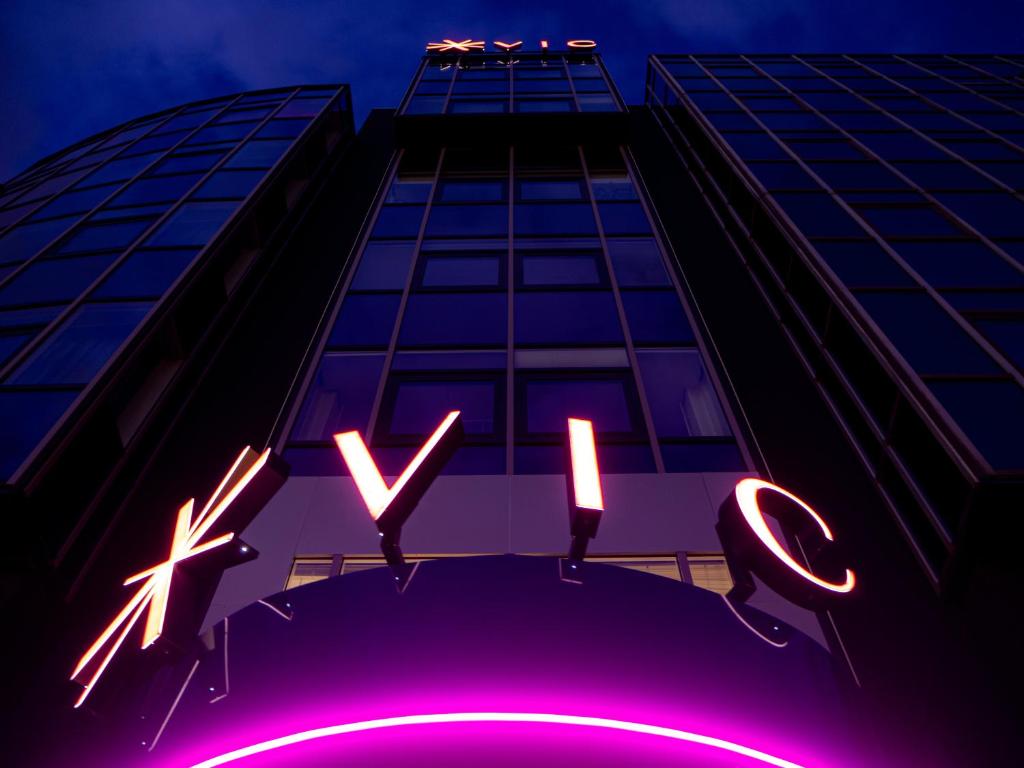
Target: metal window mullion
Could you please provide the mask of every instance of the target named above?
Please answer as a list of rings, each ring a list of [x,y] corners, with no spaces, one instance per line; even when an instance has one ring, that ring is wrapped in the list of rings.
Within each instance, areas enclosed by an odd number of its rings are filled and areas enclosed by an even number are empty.
[[[441,114],[448,114],[448,110],[454,90],[456,81],[460,71],[460,67],[461,57],[459,57],[453,65],[453,70],[448,90],[445,96],[445,101],[442,109]]]
[[[277,453],[283,453],[293,426],[302,408],[310,387],[325,353],[330,333],[324,331],[333,327],[361,259],[363,250],[370,239],[372,231],[384,203],[386,190],[397,173],[404,150],[398,150],[378,185],[377,193],[374,197],[374,204],[364,217],[362,233],[348,255],[339,273],[330,297],[325,306],[289,392],[282,403],[281,409],[268,437],[268,442],[272,440],[282,411],[292,400],[292,407],[275,442]],[[303,380],[298,389],[294,390],[294,383],[304,370]]]
[[[907,92],[941,111],[951,115],[977,130],[992,137],[1021,154],[1020,160],[1024,160],[1024,152],[1018,146],[991,130],[962,115],[957,111],[932,100],[922,92],[918,92],[894,79],[872,69],[866,65],[861,65],[877,76],[890,82]],[[1021,197],[1014,188],[976,166],[969,160],[954,152],[919,129],[891,113],[884,107],[873,101],[869,95],[856,94],[862,99],[895,121],[927,140],[932,144],[972,167],[976,171],[1015,196]],[[981,97],[981,95],[971,91],[972,95]],[[930,73],[936,77],[941,76]]]
[[[945,298],[890,246],[887,241],[828,185],[804,163],[800,160],[801,167],[830,193],[830,197],[872,235],[874,239],[918,284],[967,334],[984,351],[1012,378],[1024,387],[1024,375],[997,350],[958,312],[947,302]],[[794,92],[786,88],[789,95],[829,125],[866,154],[895,174],[929,201],[1005,258],[1010,257],[990,240],[947,209],[935,198],[907,177],[890,163],[811,105]],[[802,63],[842,87],[847,87],[801,59]],[[749,64],[781,87],[786,87],[748,60]],[[768,130],[748,109],[748,115],[757,122],[763,129]],[[931,398],[931,393],[921,381],[923,390],[927,390],[927,396]],[[869,317],[870,324],[875,325],[874,320]],[[1023,271],[1020,266],[1016,265],[1017,271]],[[920,380],[919,376],[914,372],[915,379]],[[908,362],[906,368],[913,370]],[[902,355],[893,348],[902,360]],[[888,347],[888,336],[884,334]],[[851,94],[853,89],[846,88]]]
[[[638,360],[634,347],[622,299],[608,249],[607,242],[594,193],[588,166],[582,144],[577,147],[586,184],[587,191],[598,232],[604,264],[609,278],[609,283],[623,334],[624,343],[639,401],[650,447],[652,451],[657,473],[664,474],[665,469],[657,439],[639,368]]]
[[[19,352],[0,367],[0,384],[6,379],[15,367],[19,364],[47,338],[60,323],[83,303],[92,290],[138,248],[139,244],[165,222],[168,216],[179,208],[183,200],[190,194],[215,170],[235,152],[233,150],[201,178],[132,242],[122,248],[119,256],[91,283],[52,320],[38,331],[36,335]],[[78,229],[107,202],[128,185],[137,180],[157,163],[179,148],[190,138],[239,100],[244,94],[240,94],[208,120],[198,126],[139,172],[87,213],[73,226],[72,231]],[[8,279],[19,273],[31,263],[41,260],[41,255],[49,248],[49,244],[21,265]],[[54,240],[69,236],[67,231]],[[250,132],[235,148],[250,137]],[[254,130],[258,130],[263,121]]]
[[[383,367],[371,410],[369,422],[366,433],[366,442],[372,445],[377,421],[392,363],[395,354],[405,312],[420,257],[420,251],[439,182],[439,178],[446,154],[446,148],[442,146],[436,165],[428,199],[423,211],[422,218],[415,242],[413,255],[397,311],[394,325],[385,356]],[[382,201],[377,208],[384,206]]]
[[[642,206],[649,220],[658,222],[658,228],[655,232],[655,240],[676,294],[691,327],[695,332],[695,346],[711,379],[716,396],[729,423],[732,434],[748,466],[753,467],[754,463],[728,399],[724,396],[725,388],[718,374],[719,366],[724,372],[734,396],[733,400],[738,402],[738,396],[725,367],[724,361],[715,344],[703,315],[696,303],[695,297],[683,271],[681,261],[677,258],[674,262],[677,268],[673,268],[667,252],[673,247],[666,237],[664,243],[659,232],[665,230],[656,209],[646,203],[646,186],[642,182],[635,164],[631,162],[631,151],[627,148],[620,147],[620,151],[626,158],[627,173],[633,180]],[[709,339],[710,346],[715,352],[716,367],[709,364],[712,359],[704,337]],[[701,320],[699,324],[695,322],[695,316]],[[642,372],[639,378],[642,384]]]
[[[508,226],[506,280],[507,322],[506,418],[506,473],[510,478],[514,473],[515,421],[515,399],[514,395],[515,379],[515,341],[514,332],[515,315],[514,311],[515,299],[514,236],[515,194],[515,146],[509,145],[508,180]],[[509,539],[508,548],[511,552],[511,497],[509,497]]]
[[[924,72],[935,78],[947,83],[960,90],[965,91],[1004,110],[1011,112],[1019,116],[1024,115],[1021,111],[1007,106],[996,100],[964,84],[936,72],[924,65],[897,54],[893,54],[894,58],[906,64]],[[1017,85],[971,65],[944,55],[944,58],[948,58],[960,65],[982,73],[986,76],[1010,85]]]
[[[564,74],[566,79],[569,84],[569,89],[572,96],[573,104],[577,112],[582,112],[571,73],[568,66],[567,56],[561,55],[560,57],[563,67]]]
[[[937,413],[943,410],[937,400],[918,375],[859,303],[846,285],[836,277],[835,282],[823,281],[822,285],[855,327],[865,324],[870,333],[865,336],[869,346],[876,348],[876,354],[893,380],[904,385],[916,398],[925,400]],[[831,189],[809,167],[806,163],[759,120],[745,105],[699,62],[697,63],[707,75],[741,107],[746,113],[785,153],[826,190]],[[866,234],[900,264],[904,263],[880,236],[871,228],[840,198],[833,192],[829,197],[863,227]],[[988,462],[954,421],[944,420],[946,427],[958,437],[962,449],[980,466],[989,467]],[[800,229],[796,227],[769,193],[765,192],[759,196],[770,202],[773,212],[789,225],[790,235],[811,252],[816,252]],[[723,152],[737,168],[747,169],[746,163],[735,154],[713,126],[708,123],[698,108],[692,107],[691,112],[704,120],[705,128],[726,148]],[[831,274],[831,269],[822,264],[810,263],[813,269],[824,269]],[[677,85],[676,94],[688,104],[688,98]],[[936,291],[929,285],[925,291],[934,297]],[[917,275],[904,264],[904,268],[912,277]],[[965,322],[958,315],[953,317],[958,324]],[[783,87],[789,95],[796,97],[790,89]],[[823,343],[819,341],[819,347],[825,352]],[[902,376],[894,375],[894,371],[899,371]],[[941,306],[946,306],[940,297]],[[764,187],[757,181],[757,187]]]

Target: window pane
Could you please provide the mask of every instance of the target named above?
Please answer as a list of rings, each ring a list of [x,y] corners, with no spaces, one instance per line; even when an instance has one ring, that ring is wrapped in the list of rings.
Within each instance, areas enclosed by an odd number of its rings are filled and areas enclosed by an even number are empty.
[[[32,220],[37,220],[70,214],[87,212],[97,205],[118,188],[118,185],[107,185],[83,190],[65,192],[33,214]]]
[[[345,299],[329,338],[328,345],[332,347],[373,348],[386,348],[389,344],[402,294],[394,294],[350,294]]]
[[[2,391],[0,395],[0,421],[4,426],[4,439],[0,441],[0,476],[7,480],[76,398],[79,392],[28,392]]]
[[[242,147],[226,162],[225,166],[235,168],[241,167],[260,168],[270,168],[287,150],[291,146],[291,142],[286,140],[253,140],[248,142]]]
[[[580,200],[584,199],[582,179],[532,180],[525,179],[519,182],[519,199],[528,201],[539,200]]]
[[[175,155],[162,160],[150,171],[148,175],[181,173],[206,171],[213,167],[224,155],[222,151],[183,155]]]
[[[558,292],[520,292],[515,299],[515,338],[517,345],[548,345],[623,344],[623,337],[614,300],[610,292],[601,291],[579,292],[566,291]]]
[[[573,204],[551,205],[524,204],[514,207],[515,233],[522,236],[559,234],[563,235],[582,234],[596,234],[596,228],[590,204]]]
[[[848,287],[913,287],[917,284],[875,241],[863,241],[815,241],[814,246],[827,264]]]
[[[431,188],[433,183],[431,179],[404,179],[396,178],[392,183],[386,198],[385,203],[425,203],[429,198]]]
[[[621,287],[667,286],[672,284],[666,271],[660,251],[654,239],[636,239],[608,239],[607,244],[617,281]]]
[[[979,241],[938,241],[934,242],[901,242],[893,245],[901,256],[932,285],[943,287],[1018,287],[1024,285],[1024,276]]]
[[[637,198],[636,190],[628,176],[592,176],[591,181],[594,197],[598,200],[633,200]]]
[[[659,437],[706,437],[729,436],[731,432],[712,383],[697,350],[673,350],[669,351],[639,351],[637,355],[654,426]]]
[[[671,472],[740,472],[748,469],[737,446],[731,442],[723,443],[662,443],[660,447],[666,471]]]
[[[601,257],[601,253],[587,252],[573,252],[569,251],[560,253],[524,252],[520,254],[523,286],[588,286],[601,284],[603,271],[599,268],[598,261]]]
[[[418,236],[424,210],[424,206],[390,206],[386,205],[381,208],[372,234],[373,238],[414,238]]]
[[[197,191],[194,195],[195,199],[223,198],[232,199],[238,199],[245,198],[257,185],[266,173],[262,171],[218,171],[211,176]]]
[[[115,160],[108,163],[81,182],[79,186],[104,184],[114,181],[122,181],[133,177],[157,158],[156,154],[134,156],[130,158]]]
[[[556,435],[564,439],[569,417],[592,420],[596,434],[617,433],[633,434],[636,430],[634,397],[625,375],[600,378],[560,379],[534,379],[525,381],[526,433],[532,435]]]
[[[200,173],[161,177],[154,177],[139,179],[129,185],[111,201],[110,206],[134,206],[166,201],[174,201],[180,198],[194,186],[201,177]]]
[[[204,246],[230,217],[238,207],[238,202],[209,202],[205,203],[187,203],[175,212],[170,217],[146,243],[152,246]]]
[[[90,296],[101,298],[156,298],[162,296],[165,291],[190,264],[198,252],[192,249],[176,250],[143,250],[134,251]]]
[[[477,206],[447,205],[432,208],[426,231],[428,237],[466,236],[506,236],[508,229],[508,208],[504,205],[483,205]]]
[[[400,346],[505,346],[507,337],[507,308],[505,295],[493,293],[421,293],[411,295],[406,308],[399,340]]]
[[[93,256],[65,259],[35,261],[0,290],[0,305],[6,306],[67,301],[77,298],[113,261],[117,254],[109,253]]]
[[[437,200],[441,202],[499,202],[505,199],[505,192],[509,183],[500,179],[486,180],[448,180],[440,182]]]
[[[79,228],[57,249],[55,253],[66,253],[112,249],[121,249],[130,244],[152,224],[152,219],[111,222],[109,223],[85,224]]]
[[[995,364],[955,322],[925,293],[876,293],[858,292],[857,298],[874,320],[912,367],[922,374],[994,374],[1000,372]]]
[[[1024,413],[1024,390],[1013,381],[932,381],[929,386],[947,411],[996,470],[1018,470],[1024,467],[1024,441],[1019,440],[1019,431],[1007,428],[1007,415]]]
[[[22,224],[7,232],[0,240],[0,263],[7,262],[18,262],[29,258],[70,226],[79,220],[75,217],[71,217],[34,224]]]
[[[825,236],[864,236],[864,231],[830,196],[819,194],[780,193],[774,196],[798,228],[808,237]]]
[[[414,249],[414,242],[375,242],[371,241],[364,247],[358,269],[351,285],[352,290],[401,290],[405,286]]]
[[[642,234],[651,232],[651,226],[642,206],[637,203],[612,203],[608,204],[600,204],[599,209],[603,227],[606,235],[610,236],[624,234]]]
[[[424,261],[420,286],[431,288],[484,287],[498,287],[502,284],[501,271],[502,257],[497,254],[491,255],[481,254],[451,255],[426,253],[421,257]]]
[[[1018,368],[1024,370],[1024,319],[1002,319],[979,320],[974,323]]]
[[[85,305],[79,309],[14,372],[8,383],[21,385],[48,384],[87,384],[135,328],[152,306],[147,303]]]
[[[333,434],[355,429],[365,436],[369,418],[383,366],[384,355],[346,355],[329,353],[324,356],[308,391],[298,418],[292,431],[291,440],[330,440]]]
[[[503,433],[502,420],[498,418],[496,410],[496,381],[492,379],[486,380],[446,380],[433,381],[423,380],[400,380],[392,387],[390,417],[387,432],[393,436],[425,436],[431,434],[450,411],[458,409],[461,413],[466,435],[487,435]]]
[[[622,299],[632,338],[635,344],[694,344],[695,338],[684,313],[678,297],[674,291],[623,291]]]

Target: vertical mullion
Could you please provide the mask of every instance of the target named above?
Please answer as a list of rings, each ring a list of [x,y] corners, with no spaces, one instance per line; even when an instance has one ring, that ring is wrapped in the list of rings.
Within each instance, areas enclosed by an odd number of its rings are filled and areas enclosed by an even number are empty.
[[[448,114],[448,109],[454,89],[456,80],[460,70],[461,57],[458,57],[453,65],[453,70],[447,94],[446,94],[444,103],[441,114]]]
[[[366,433],[366,442],[371,445],[373,440],[379,413],[402,325],[405,310],[420,257],[420,250],[438,186],[440,173],[444,162],[446,148],[442,147],[439,154],[428,199],[424,209],[421,222],[415,242],[413,254],[397,312],[384,363],[374,400]]]
[[[640,374],[639,366],[617,280],[607,245],[607,241],[593,189],[591,178],[583,147],[579,144],[577,148],[586,183],[587,191],[598,232],[602,254],[615,304],[623,333],[624,343],[639,401],[650,447],[653,453],[656,470],[659,474],[665,474],[665,469],[654,428],[653,422]]]
[[[717,396],[728,421],[735,441],[748,466],[754,468],[755,464],[731,405],[732,401],[739,402],[738,396],[731,399],[724,397],[725,389],[716,369],[720,366],[735,396],[736,391],[726,370],[723,359],[710,335],[710,331],[696,302],[691,306],[689,299],[693,295],[682,269],[682,264],[676,259],[677,269],[673,268],[667,256],[667,248],[671,247],[670,243],[664,242],[659,231],[664,228],[659,226],[654,238],[678,299],[694,333],[696,347],[712,381]],[[654,222],[656,217],[660,225],[660,215],[647,203],[646,186],[642,184],[628,149],[620,147],[620,152],[626,160],[627,174],[632,180],[649,221]],[[711,358],[705,338],[715,352],[716,367],[711,365]],[[638,381],[643,385],[642,372],[638,371]],[[702,322],[698,325],[695,321],[695,314]],[[682,286],[683,282],[688,286],[685,292]]]
[[[572,96],[573,104],[577,112],[582,112],[571,74],[568,64],[568,57],[562,54],[561,59],[564,73],[569,85],[569,89]]]
[[[515,279],[514,256],[515,252],[514,225],[515,195],[515,146],[510,144],[509,149],[508,176],[508,228],[506,278],[507,324],[506,415],[506,473],[511,477],[514,473],[515,419],[514,409],[515,403],[514,391],[515,383],[515,338],[514,334],[515,322]],[[511,531],[509,537],[509,549],[511,549]]]

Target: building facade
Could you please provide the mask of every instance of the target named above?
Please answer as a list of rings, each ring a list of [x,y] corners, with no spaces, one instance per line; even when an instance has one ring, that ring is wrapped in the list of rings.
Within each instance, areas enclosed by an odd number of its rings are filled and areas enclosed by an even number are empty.
[[[31,698],[30,719],[69,699],[59,718],[73,748],[151,764],[308,764],[345,757],[361,764],[562,761],[767,765],[1000,764],[1009,739],[996,673],[1014,676],[1007,512],[1021,503],[1022,463],[1011,425],[1024,419],[1020,353],[1021,201],[1023,63],[1011,57],[652,56],[644,105],[627,108],[590,40],[529,52],[514,44],[444,41],[425,55],[401,104],[352,130],[347,87],[279,90],[192,105],[128,124],[39,163],[4,187],[0,249],[10,267],[0,291],[12,324],[0,393],[14,439],[4,444],[11,509],[46,512],[64,505],[69,532],[38,548],[51,584],[33,593],[11,576],[15,604],[62,631],[30,656],[49,684]],[[159,593],[186,640],[139,652],[135,625]],[[580,444],[568,440],[573,419],[591,424],[598,503],[580,505]],[[197,556],[231,503],[244,509],[228,561]],[[150,577],[134,606],[124,578],[164,558],[166,589]],[[456,410],[460,440],[427,477],[431,456]],[[255,491],[263,465],[238,449],[270,450],[278,480]],[[81,709],[58,678],[87,647],[75,672]],[[733,508],[758,532],[752,545],[734,538]],[[343,435],[368,449],[368,466],[343,451]],[[82,480],[82,455],[103,482]],[[388,510],[412,498],[395,528]],[[186,498],[210,499],[196,517]],[[427,736],[413,745],[400,725]]]

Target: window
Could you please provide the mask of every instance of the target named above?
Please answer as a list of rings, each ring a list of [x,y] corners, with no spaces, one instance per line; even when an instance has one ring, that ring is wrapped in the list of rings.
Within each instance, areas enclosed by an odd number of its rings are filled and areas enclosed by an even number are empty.
[[[33,214],[32,220],[37,220],[62,216],[74,213],[83,213],[92,209],[118,188],[118,185],[107,185],[76,191],[69,191],[65,192]]]
[[[697,350],[668,350],[664,351],[639,351],[637,355],[652,420],[659,438],[716,437],[730,437],[731,432],[712,383]]]
[[[0,263],[13,263],[22,261],[31,257],[54,238],[78,220],[77,218],[65,218],[38,223],[22,224],[7,232],[0,240]]]
[[[205,202],[201,203],[185,203],[169,217],[149,239],[146,244],[150,246],[204,246],[230,217],[238,207],[238,202]]]
[[[670,286],[671,282],[656,241],[648,238],[618,238],[607,240],[608,249],[619,286],[624,288],[633,287]]]
[[[569,99],[534,99],[516,98],[516,111],[525,113],[534,112],[569,112],[573,111],[573,102]],[[517,93],[519,90],[517,83]]]
[[[222,151],[197,154],[179,155],[173,155],[157,163],[148,175],[185,173],[194,172],[205,172],[214,166],[224,155]]]
[[[414,242],[388,242],[370,241],[364,248],[359,262],[359,266],[350,287],[351,290],[402,290],[406,283],[414,249]]]
[[[152,224],[152,218],[141,220],[130,220],[107,223],[87,223],[75,230],[56,251],[56,253],[68,253],[114,249],[121,249],[130,244]]]
[[[257,122],[240,122],[231,124],[208,126],[197,131],[185,144],[189,145],[222,142],[242,139],[256,126]]]
[[[1016,318],[1008,319],[994,319],[976,320],[975,324],[993,344],[999,348],[1009,360],[1019,368],[1024,370],[1024,319]]]
[[[622,300],[634,344],[693,344],[695,339],[684,313],[678,297],[674,291],[623,291]]]
[[[530,204],[521,204],[516,206],[514,211],[515,229],[516,235],[523,236],[568,235],[596,235],[596,225],[590,204],[578,204],[570,203],[556,205]]]
[[[605,234],[609,236],[635,234],[645,234],[651,232],[651,225],[642,206],[638,203],[602,203],[598,205]]]
[[[994,374],[1000,372],[995,364],[954,321],[927,294],[915,292],[911,293],[857,292],[857,298],[897,349],[919,374]]]
[[[508,231],[508,208],[503,205],[478,205],[474,206],[458,205],[447,205],[432,207],[425,235],[429,237],[456,237],[505,236]]]
[[[194,199],[209,199],[213,198],[232,199],[242,199],[247,197],[265,175],[264,171],[218,171],[202,184],[194,195]]]
[[[157,155],[142,155],[124,159],[120,159],[111,161],[85,179],[79,186],[104,184],[116,181],[122,181],[134,177],[155,159]]]
[[[353,293],[346,297],[327,341],[330,347],[364,348],[386,348],[389,344],[402,294],[359,294]]]
[[[334,433],[356,430],[365,436],[384,361],[383,354],[364,354],[360,355],[329,353],[324,355],[307,393],[290,438],[294,441],[329,441]]]
[[[507,98],[497,99],[467,99],[453,98],[449,103],[448,108],[448,112],[453,114],[466,113],[502,113],[507,111],[508,107],[508,103]]]
[[[564,443],[567,420],[570,416],[592,420],[599,443],[602,436],[638,439],[644,439],[636,395],[629,372],[617,373],[585,374],[574,371],[567,374],[524,374],[518,377],[519,397],[517,401],[517,430],[521,438],[529,436],[547,438]]]
[[[78,395],[78,391],[0,391],[0,421],[4,426],[4,439],[0,441],[0,474],[6,480],[16,470],[71,404]]]
[[[554,345],[623,344],[623,337],[614,300],[611,293],[606,291],[543,291],[517,293],[515,300],[515,340],[517,345],[534,345],[549,346]]]
[[[496,293],[438,293],[415,293],[409,297],[403,321],[398,344],[404,347],[457,346],[505,346],[507,337],[507,308],[505,295]]]
[[[894,245],[899,254],[930,284],[940,287],[1024,287],[1024,276],[978,240],[963,241],[902,242]]]
[[[523,179],[518,182],[519,199],[527,201],[562,200],[574,201],[584,199],[584,195],[582,179],[549,179],[539,180]]]
[[[906,184],[880,164],[872,162],[840,163],[820,163],[811,163],[810,167],[831,187],[838,190],[857,189],[906,189]]]
[[[779,193],[775,198],[798,228],[808,237],[829,236],[863,236],[864,232],[861,228],[829,195],[821,194]]]
[[[424,207],[419,205],[409,206],[400,206],[384,205],[380,210],[372,234],[372,238],[414,238],[418,236],[423,215]]]
[[[489,179],[485,180],[444,180],[440,182],[437,201],[445,203],[456,202],[500,202],[504,200],[508,182],[501,179]]]
[[[503,275],[503,254],[499,252],[468,253],[426,252],[422,254],[418,287],[423,289],[466,288],[499,288],[504,284]]]
[[[637,200],[637,193],[629,177],[625,175],[604,176],[594,175],[591,179],[591,185],[595,199],[600,201],[629,200]]]
[[[186,269],[199,251],[191,249],[157,250],[140,249],[133,252],[114,271],[90,296],[97,298],[159,298],[166,290]]]
[[[599,265],[601,258],[600,252],[554,251],[527,251],[518,253],[521,285],[529,287],[544,286],[598,286],[604,283],[603,275],[605,271]]]
[[[148,312],[151,306],[147,303],[125,303],[121,304],[94,304],[82,306],[9,377],[8,383],[20,385],[53,384],[88,384]]]
[[[419,374],[392,374],[385,395],[385,404],[382,408],[381,438],[414,438],[416,442],[431,434],[450,411],[459,409],[467,438],[504,440],[504,375],[479,376],[452,374],[447,375],[423,373]]]
[[[876,242],[868,240],[846,241],[831,241],[823,240],[812,243],[826,263],[846,286],[851,288],[864,287],[915,287],[916,283]]]
[[[337,575],[333,558],[298,557],[294,559],[284,590],[288,590],[326,579],[332,576]]]
[[[144,205],[152,203],[177,200],[190,190],[201,177],[200,173],[161,177],[154,177],[139,179],[129,185],[110,202],[110,207]]]
[[[36,260],[0,289],[0,305],[8,306],[69,301],[78,297],[113,261],[117,254],[107,253],[94,256],[52,260]]]
[[[390,187],[385,200],[386,203],[424,203],[428,200],[433,183],[431,179],[404,178],[396,177]]]
[[[936,196],[942,203],[984,235],[991,237],[1024,237],[1024,204],[1009,194],[969,194],[941,193]]]
[[[269,168],[291,147],[291,142],[286,140],[253,140],[248,142],[243,146],[226,162],[225,166],[231,168]]]
[[[733,583],[726,559],[723,554],[686,554],[686,562],[690,577],[688,581],[695,586],[725,595],[732,589]]]
[[[1024,413],[1024,391],[1016,382],[1003,380],[990,381],[931,381],[928,385],[943,406],[975,445],[996,470],[1018,470],[1024,467],[1024,444],[1015,430],[1007,429],[1008,415]]]
[[[272,119],[256,132],[255,137],[262,139],[290,139],[298,137],[309,123],[309,119],[303,118],[296,119]]]
[[[935,209],[929,206],[906,206],[884,207],[857,206],[856,210],[884,238],[897,237],[955,236],[961,232],[950,220],[944,217]]]

